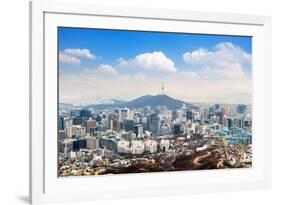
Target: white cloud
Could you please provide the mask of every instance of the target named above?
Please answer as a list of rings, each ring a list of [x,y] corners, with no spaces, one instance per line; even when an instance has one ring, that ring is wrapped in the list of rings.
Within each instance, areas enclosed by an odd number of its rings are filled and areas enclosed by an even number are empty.
[[[81,61],[80,60],[79,58],[67,55],[68,54],[59,53],[59,62],[63,63],[67,63],[72,64],[79,65]]]
[[[80,104],[98,103],[113,99],[130,100],[143,95],[149,94],[153,95],[160,94],[162,83],[165,83],[165,93],[173,97],[190,102],[232,103],[250,103],[252,91],[252,78],[244,73],[245,66],[251,66],[251,55],[247,53],[240,48],[230,43],[222,43],[210,50],[202,48],[191,52],[186,52],[183,56],[187,66],[201,69],[191,71],[187,69],[176,69],[175,65],[172,60],[167,57],[161,52],[144,53],[127,60],[122,58],[118,59],[118,67],[106,64],[102,64],[94,69],[81,70],[81,72],[75,74],[65,73],[60,76],[60,100],[64,102],[68,102]]]
[[[219,78],[223,78],[232,79],[232,78],[241,80],[247,78],[245,70],[251,66],[251,55],[247,53],[239,47],[229,42],[224,42],[216,45],[213,50],[209,50],[201,48],[197,50],[191,52],[187,52],[183,54],[183,59],[187,64],[191,66],[195,66],[199,67],[204,71],[200,74],[206,78],[215,80],[219,80]]]
[[[66,48],[68,49],[64,49],[63,52],[66,54],[73,56],[75,56],[83,58],[94,59],[92,60],[96,59],[96,56],[95,55],[91,53],[89,49],[85,49],[73,48]]]
[[[179,76],[177,76],[177,77],[181,76],[185,78],[187,80],[200,80],[200,75],[199,77],[198,73],[190,71],[181,71],[180,73],[179,71]]]
[[[159,51],[155,51],[153,52],[149,52],[140,54],[136,56],[132,59],[126,60],[122,58],[118,58],[119,66],[131,69],[132,69],[136,68],[141,69],[148,71],[157,71],[172,72],[176,72],[177,70],[173,61],[164,54],[163,52]]]
[[[60,76],[60,100],[64,102],[69,102],[77,104],[83,104],[100,103],[112,99],[131,100],[137,97],[149,94],[154,95],[160,94],[162,83],[165,85],[165,93],[173,97],[190,102],[233,103],[247,103],[251,102],[251,82],[244,79],[233,79],[229,80],[225,79],[219,79],[215,81],[210,80],[201,76],[197,72],[182,71],[169,73],[169,74],[162,78],[155,75],[150,75],[144,72],[132,74],[125,74],[119,73],[112,67],[108,65],[100,65],[97,69],[76,74],[65,74]]]
[[[106,64],[103,64],[99,65],[97,69],[94,71],[96,74],[107,75],[116,75],[119,73],[110,65]]]
[[[212,53],[205,49],[199,48],[201,49],[196,50],[192,52],[187,52],[183,54],[183,60],[187,63],[200,63],[204,58],[208,58],[208,57],[213,54]]]
[[[187,52],[183,54],[183,59],[186,63],[193,64],[206,65],[206,63],[213,64],[215,64],[222,61],[225,62],[244,63],[251,62],[251,55],[247,53],[239,47],[229,42],[224,42],[216,45],[212,51],[210,51],[206,49],[201,48],[192,52]]]

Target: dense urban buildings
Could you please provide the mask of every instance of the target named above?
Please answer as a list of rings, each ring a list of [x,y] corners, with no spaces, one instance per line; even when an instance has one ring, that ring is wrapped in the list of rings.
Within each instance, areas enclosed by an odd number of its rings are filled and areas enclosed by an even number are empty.
[[[191,104],[183,103],[179,108],[178,101],[163,94],[149,97],[159,102],[159,106],[146,105],[142,107],[134,107],[127,103],[130,108],[119,105],[104,105],[103,109],[97,108],[93,105],[85,106],[76,106],[69,104],[60,104],[58,120],[58,132],[59,176],[76,176],[109,174],[171,171],[234,168],[241,168],[252,167],[252,122],[251,105],[239,104],[201,104],[197,103]]]
[[[253,92],[252,67],[252,36],[244,36],[165,32],[155,31],[152,24],[148,30],[124,30],[112,29],[74,28],[62,27],[58,28],[58,114],[57,118],[58,156],[58,177],[152,172],[239,168],[247,168],[252,166],[252,96]]]

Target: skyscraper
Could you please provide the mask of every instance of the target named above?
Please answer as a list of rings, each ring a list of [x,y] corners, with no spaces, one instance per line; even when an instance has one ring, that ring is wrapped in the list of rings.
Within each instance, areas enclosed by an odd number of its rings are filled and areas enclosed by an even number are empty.
[[[63,117],[59,117],[58,124],[58,129],[60,130],[64,130],[64,118]]]
[[[134,131],[137,137],[138,136],[142,136],[143,134],[143,128],[142,124],[138,124],[134,126]]]
[[[193,120],[193,112],[190,110],[189,109],[186,113],[186,117],[187,121],[188,121],[192,122]]]
[[[80,117],[83,118],[87,118],[87,119],[91,117],[91,111],[86,109],[82,109],[81,111],[80,109]]]
[[[172,120],[176,120],[177,118],[177,112],[178,111],[174,110],[172,112]]]
[[[220,109],[220,105],[219,104],[215,104],[214,107],[215,111],[219,110]]]
[[[179,136],[182,132],[181,128],[181,124],[175,124],[173,128],[173,133],[175,136]]]
[[[90,133],[90,129],[96,127],[96,120],[88,120],[87,123],[87,133]]]
[[[220,123],[218,124],[223,124],[223,121],[224,113],[221,111],[217,112],[216,114],[219,119],[218,122]]]
[[[238,108],[236,108],[238,113],[241,114],[245,114],[246,112],[246,105],[242,104],[241,104],[236,107]]]
[[[227,127],[229,128],[233,127],[233,119],[229,118],[227,118]]]
[[[128,131],[126,132],[130,131],[134,131],[134,121],[132,120],[124,120],[124,127],[125,131]]]
[[[123,109],[121,109],[120,113],[121,117],[120,115],[120,120],[123,121],[126,119],[128,119],[129,115],[129,109],[125,108]]]
[[[159,134],[160,124],[160,120],[157,114],[152,114],[151,117],[151,127],[152,133],[153,135],[157,135]]]

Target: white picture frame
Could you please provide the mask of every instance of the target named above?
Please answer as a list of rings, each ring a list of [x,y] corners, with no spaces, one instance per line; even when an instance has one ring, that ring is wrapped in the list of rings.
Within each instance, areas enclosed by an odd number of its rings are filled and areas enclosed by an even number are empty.
[[[30,134],[30,203],[39,204],[54,202],[68,202],[123,198],[157,196],[226,191],[236,191],[265,188],[270,188],[271,184],[271,18],[263,16],[214,13],[179,10],[148,9],[100,6],[88,4],[39,1],[30,2]],[[55,138],[52,134],[57,131],[54,127],[56,127],[57,120],[52,118],[57,115],[57,41],[56,28],[59,26],[115,28],[124,29],[198,33],[204,33],[236,35],[248,35],[253,36],[253,90],[254,117],[253,134],[257,139],[253,139],[254,161],[256,165],[246,170],[232,170],[169,172],[146,174],[134,174],[118,176],[78,177],[74,178],[58,179],[56,165],[57,146]]]

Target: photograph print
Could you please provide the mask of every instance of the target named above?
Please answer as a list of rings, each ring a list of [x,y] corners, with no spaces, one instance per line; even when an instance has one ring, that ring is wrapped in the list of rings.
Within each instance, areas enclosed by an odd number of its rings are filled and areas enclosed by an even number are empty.
[[[244,168],[252,168],[252,36],[243,36],[141,31],[81,28],[58,27],[58,128],[57,134],[58,150],[58,177],[140,173],[149,173],[173,171],[187,171]]]

